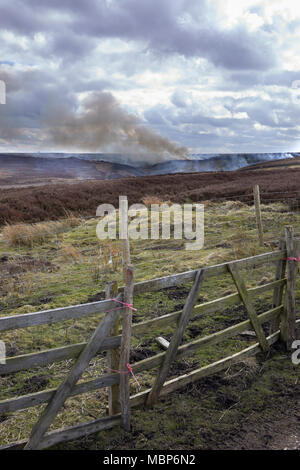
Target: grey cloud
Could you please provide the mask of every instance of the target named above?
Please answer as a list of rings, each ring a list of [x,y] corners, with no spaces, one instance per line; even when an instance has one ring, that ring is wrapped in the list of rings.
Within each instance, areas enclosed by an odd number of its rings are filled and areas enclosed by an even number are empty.
[[[299,107],[292,103],[289,89],[293,80],[300,80],[300,72],[280,69],[281,53],[294,38],[288,40],[296,24],[285,24],[277,17],[270,29],[264,25],[255,32],[249,32],[243,23],[225,30],[212,1],[195,2],[180,0],[86,0],[34,0],[5,2],[0,0],[0,29],[15,32],[16,43],[2,41],[2,63],[0,67],[0,76],[7,84],[8,102],[0,117],[0,139],[13,143],[40,146],[50,145],[67,149],[72,145],[80,149],[95,150],[106,147],[112,149],[115,140],[115,147],[149,149],[154,141],[159,148],[172,149],[173,141],[206,151],[257,151],[257,148],[280,151],[299,139]],[[102,92],[139,89],[139,97],[144,87],[146,93],[149,85],[136,76],[146,70],[165,74],[172,68],[182,72],[177,82],[163,78],[162,90],[165,85],[170,96],[170,105],[153,106],[145,110],[145,103],[141,107],[145,121],[140,120],[124,111],[111,96]],[[224,90],[228,96],[205,96],[202,102],[190,100],[189,90]],[[209,111],[209,102],[231,112],[231,116],[219,118]],[[78,108],[78,93],[90,92],[90,101],[84,101],[82,112]],[[110,42],[111,38],[119,38],[130,44],[129,50],[118,50],[118,41]],[[269,93],[270,100],[250,96],[250,91]],[[18,35],[26,35],[30,48],[23,48]],[[42,31],[47,39],[44,43],[37,41],[34,34]],[[113,123],[112,127],[103,121],[101,114],[108,114]],[[237,119],[233,117],[238,112],[247,113],[247,119]],[[98,66],[101,71],[100,80],[93,74]],[[256,14],[263,15],[262,10],[254,6]],[[237,98],[239,91],[243,91],[244,98]],[[48,60],[54,63],[56,67],[48,67]],[[266,126],[261,130],[256,123]]]
[[[265,70],[276,64],[276,58],[272,44],[272,35],[262,30],[252,33],[248,32],[245,26],[240,25],[229,30],[216,23],[214,11],[209,8],[209,2],[204,0],[196,6],[183,0],[127,0],[107,2],[103,0],[98,2],[42,1],[31,0],[25,6],[22,1],[22,16],[19,9],[14,8],[12,3],[4,7],[0,19],[0,25],[4,29],[11,29],[22,34],[30,34],[40,31],[48,32],[59,35],[64,34],[66,39],[66,50],[72,51],[73,57],[80,57],[86,53],[84,36],[96,38],[122,38],[126,40],[140,41],[146,44],[148,48],[159,54],[181,54],[187,57],[204,57],[218,66],[233,70]],[[185,24],[180,21],[183,14],[190,14],[194,22]],[[55,21],[51,15],[47,19],[47,12],[56,11],[57,15]],[[58,42],[55,53],[65,55]],[[64,15],[58,16],[61,11],[67,12],[68,17]],[[81,47],[79,37],[83,38]]]
[[[223,85],[223,88],[227,88],[232,89],[235,82],[243,88],[247,88],[255,86],[270,86],[272,85],[290,88],[294,80],[300,80],[300,71],[278,70],[271,70],[273,71],[261,72],[238,72],[230,73],[228,77],[228,83]]]
[[[180,90],[175,90],[171,98],[171,102],[176,106],[179,108],[183,108],[187,107],[187,96],[185,92]]]
[[[90,38],[82,36],[72,34],[68,31],[52,35],[47,43],[47,46],[42,49],[45,53],[46,48],[47,54],[62,58],[64,62],[77,60],[79,58],[84,56],[88,56],[95,47],[96,46],[95,41]]]

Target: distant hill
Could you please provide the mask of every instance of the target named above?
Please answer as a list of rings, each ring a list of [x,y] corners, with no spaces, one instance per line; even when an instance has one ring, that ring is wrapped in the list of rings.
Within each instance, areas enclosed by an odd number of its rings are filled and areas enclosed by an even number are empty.
[[[253,165],[250,165],[246,167],[240,169],[241,171],[248,170],[272,169],[279,169],[284,167],[287,168],[291,168],[300,166],[300,154],[298,157],[298,155],[293,158],[292,158],[267,162],[258,163]]]
[[[299,154],[285,154],[281,153],[267,154],[231,154],[209,155],[200,154],[190,155],[188,160],[168,160],[158,163],[150,163],[157,160],[157,156],[145,156],[144,160],[140,155],[135,161],[134,156],[117,154],[23,154],[0,154],[0,187],[29,186],[37,186],[59,182],[70,183],[78,181],[93,180],[116,179],[134,177],[183,173],[215,172],[222,171],[232,171],[244,168],[270,168],[274,166],[299,165]]]

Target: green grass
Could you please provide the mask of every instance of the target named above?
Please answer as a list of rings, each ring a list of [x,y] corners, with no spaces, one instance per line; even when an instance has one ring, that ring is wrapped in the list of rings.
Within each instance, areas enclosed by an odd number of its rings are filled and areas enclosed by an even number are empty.
[[[22,246],[10,247],[0,238],[0,301],[1,315],[10,315],[67,306],[96,300],[108,281],[115,280],[122,285],[122,276],[118,242],[99,241],[96,236],[97,219],[85,220],[78,226],[49,237],[41,244],[35,244],[30,248]],[[228,202],[221,204],[208,203],[205,208],[205,245],[201,251],[186,251],[182,240],[140,240],[131,242],[131,254],[135,269],[135,280],[140,281],[254,255],[275,249],[284,224],[293,224],[296,231],[300,232],[300,213],[290,212],[284,204],[262,206],[265,235],[265,247],[258,246],[254,209],[241,203]],[[138,431],[139,437],[128,439],[138,448],[149,448],[156,445],[166,448],[170,445],[186,445],[193,433],[190,420],[186,415],[188,409],[195,407],[195,396],[179,392],[165,398],[152,414],[142,410],[134,411],[134,425]],[[95,315],[82,320],[75,320],[8,332],[1,335],[7,346],[8,355],[18,355],[88,340],[100,319]],[[47,366],[21,372],[0,378],[0,400],[11,397],[58,386],[70,368],[72,361],[64,361]],[[182,309],[190,284],[181,287],[157,292],[148,292],[135,296],[134,305],[137,309],[133,321],[140,321]],[[72,425],[105,415],[107,401],[107,389],[68,399],[51,428]],[[245,310],[240,306],[214,313],[203,315],[189,323],[184,336],[184,341],[189,341],[223,329],[247,318]],[[200,367],[250,346],[255,341],[243,336],[238,336],[213,347],[202,349],[191,357],[180,362],[178,370],[184,371],[184,367]],[[21,439],[28,435],[43,406],[39,406],[0,418],[0,443]],[[236,292],[230,275],[206,280],[200,296],[201,303]],[[132,350],[159,352],[154,339],[159,333],[169,339],[175,329],[170,327],[163,330],[151,330],[146,334],[132,338]],[[216,417],[223,413],[224,409],[216,407],[212,390],[202,404],[206,411],[195,418],[200,429],[211,429],[210,421],[212,416]],[[274,279],[274,266],[270,264],[259,268],[245,270],[244,274],[248,288]],[[113,430],[105,433],[101,444],[92,438],[86,441],[91,448],[124,448],[124,434],[119,430]],[[107,372],[105,353],[94,358],[82,379],[90,379]],[[266,310],[271,306],[272,293],[263,293],[257,301],[256,306],[258,313]],[[156,370],[138,374],[143,389],[150,387]],[[258,396],[266,397],[270,393],[266,377],[253,375],[263,384]],[[239,406],[250,407],[247,389],[245,387]],[[233,425],[234,410],[222,418],[222,424]],[[190,440],[194,446],[205,447],[205,437]],[[173,441],[183,424],[187,422],[187,430]],[[107,262],[110,251],[113,255],[114,269]],[[158,423],[162,423],[163,434],[157,433]],[[295,375],[287,368],[287,381]],[[180,409],[178,421],[174,418],[174,410]],[[300,300],[300,291],[297,285],[296,298]],[[274,357],[274,374],[276,374],[277,361]],[[135,384],[131,383],[132,393],[136,391]],[[174,369],[174,375],[181,373]]]

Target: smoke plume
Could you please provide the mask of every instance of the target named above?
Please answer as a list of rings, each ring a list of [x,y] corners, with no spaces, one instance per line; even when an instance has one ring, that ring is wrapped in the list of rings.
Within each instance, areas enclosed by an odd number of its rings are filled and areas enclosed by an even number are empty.
[[[122,109],[112,94],[108,92],[91,92],[82,102],[79,110],[62,109],[56,105],[47,110],[47,115],[45,119],[46,135],[56,147],[64,148],[71,152],[80,149],[84,151],[127,151],[134,154],[136,159],[143,159],[146,153],[153,153],[158,155],[158,160],[168,159],[172,156],[179,158],[185,158],[189,148],[180,146],[159,134],[152,129],[145,126],[137,116],[128,113]]]

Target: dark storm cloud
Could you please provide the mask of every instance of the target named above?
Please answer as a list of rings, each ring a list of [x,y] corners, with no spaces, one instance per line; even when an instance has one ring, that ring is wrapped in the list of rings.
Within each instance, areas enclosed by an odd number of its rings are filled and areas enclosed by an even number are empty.
[[[52,50],[59,57],[69,53],[75,58],[86,54],[88,47],[93,48],[92,42],[88,43],[86,38],[120,38],[130,41],[141,41],[149,48],[159,54],[181,54],[187,57],[204,57],[216,65],[232,70],[265,70],[274,65],[276,61],[271,41],[273,36],[262,30],[251,33],[241,24],[230,29],[225,29],[215,21],[215,12],[209,8],[209,2],[204,0],[196,4],[182,0],[153,0],[91,1],[45,1],[29,0],[24,6],[24,2],[14,2],[1,7],[0,27],[21,34],[32,34],[38,32],[46,32],[57,35]],[[188,17],[188,21],[183,21],[184,17]]]
[[[49,105],[57,100],[72,109],[75,105],[74,96],[70,91],[66,83],[64,84],[45,71],[35,70],[16,71],[3,66],[0,69],[0,79],[5,81],[7,94],[6,105],[1,109],[0,116],[0,141],[3,141],[12,146],[19,143],[25,145],[30,143],[34,146],[40,143],[41,137],[41,119],[45,110]]]
[[[47,45],[45,49],[48,49],[48,54],[57,57],[62,57],[69,60],[75,60],[79,57],[85,56],[89,55],[94,48],[95,44],[93,40],[89,38],[72,35],[67,31],[63,33],[58,33],[52,36]]]
[[[214,16],[207,16],[208,2],[204,1],[197,4],[197,8],[189,2],[168,0],[125,0],[121,2],[99,3],[98,14],[92,18],[77,18],[74,23],[76,29],[88,35],[99,37],[118,37],[130,40],[137,40],[146,41],[150,48],[160,53],[167,54],[179,53],[189,57],[194,56],[205,57],[216,65],[231,69],[263,70],[272,66],[276,61],[270,42],[270,36],[262,31],[257,31],[253,34],[248,32],[245,27],[239,26],[226,30],[214,23]],[[189,14],[193,15],[193,22],[181,23],[180,16]]]
[[[35,32],[42,31],[47,31],[48,29],[47,21],[45,15],[43,18],[38,12],[31,9],[29,5],[24,4],[24,2],[19,0],[8,2],[2,0],[0,4],[0,26],[1,30],[12,31],[20,35],[30,35]]]

